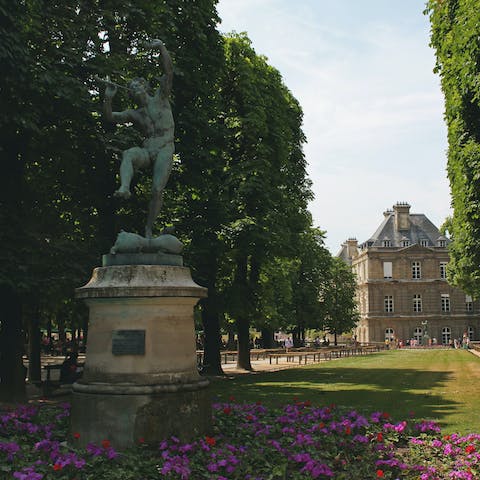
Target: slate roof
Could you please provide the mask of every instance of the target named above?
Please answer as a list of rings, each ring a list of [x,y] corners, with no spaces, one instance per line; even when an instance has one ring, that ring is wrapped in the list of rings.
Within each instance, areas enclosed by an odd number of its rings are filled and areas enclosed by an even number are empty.
[[[341,258],[345,263],[350,264],[352,263],[352,259],[348,254],[348,248],[346,244],[344,242],[341,247],[339,251],[336,256],[337,257]]]
[[[410,225],[408,230],[395,230],[395,212],[391,211],[386,211],[384,219],[371,238],[365,242],[359,247],[384,247],[384,241],[389,240],[391,247],[403,247],[403,241],[408,240],[410,245],[417,244],[421,244],[422,239],[427,241],[426,247],[437,247],[439,240],[445,240],[447,245],[451,241],[444,237],[435,225],[423,214],[409,214]]]

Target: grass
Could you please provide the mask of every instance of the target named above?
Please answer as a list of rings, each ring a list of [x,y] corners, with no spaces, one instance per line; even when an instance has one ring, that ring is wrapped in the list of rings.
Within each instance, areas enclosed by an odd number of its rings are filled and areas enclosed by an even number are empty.
[[[260,373],[213,380],[211,388],[213,397],[223,401],[232,396],[239,402],[261,402],[269,406],[282,406],[296,398],[300,401],[309,401],[316,405],[334,404],[364,411],[387,411],[397,419],[407,418],[413,411],[417,418],[437,420],[445,433],[457,432],[463,434],[473,432],[480,433],[480,358],[464,350],[394,350],[362,357],[346,358],[314,365],[267,373]]]

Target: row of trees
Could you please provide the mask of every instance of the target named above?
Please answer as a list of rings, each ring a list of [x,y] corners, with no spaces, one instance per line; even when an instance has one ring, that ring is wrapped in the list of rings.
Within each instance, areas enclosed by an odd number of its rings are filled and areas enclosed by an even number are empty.
[[[112,197],[118,166],[118,152],[138,141],[131,129],[123,128],[116,132],[101,120],[103,92],[95,77],[111,76],[118,84],[140,75],[154,83],[159,74],[155,56],[142,50],[142,43],[149,38],[163,38],[175,63],[173,107],[176,125],[177,157],[166,192],[164,208],[157,228],[173,224],[186,247],[184,257],[198,283],[207,287],[210,295],[200,303],[199,311],[205,334],[205,357],[209,372],[221,373],[219,349],[221,328],[234,327],[238,336],[239,366],[250,369],[249,330],[253,326],[261,330],[266,345],[277,327],[291,331],[300,339],[307,328],[325,328],[337,334],[350,329],[356,318],[353,296],[354,280],[348,266],[332,258],[323,245],[324,232],[314,228],[306,205],[312,197],[303,154],[302,111],[276,69],[254,51],[246,34],[219,35],[215,0],[189,2],[185,0],[145,1],[79,0],[67,3],[53,0],[28,0],[17,2],[0,1],[0,60],[3,69],[0,86],[3,104],[0,119],[2,168],[8,180],[1,191],[0,352],[0,392],[22,397],[24,376],[21,356],[24,339],[23,327],[27,325],[32,343],[38,343],[38,326],[52,320],[58,324],[67,321],[74,328],[85,324],[86,311],[72,300],[74,288],[84,284],[102,254],[108,251],[120,229],[142,233],[148,200],[150,175],[136,177],[133,197],[127,205]],[[39,374],[39,365],[31,354],[31,377]],[[119,92],[115,100],[125,106],[130,100]]]
[[[451,260],[449,266],[449,277],[452,282],[476,298],[480,296],[480,99],[480,11],[478,3],[474,0],[429,0],[426,12],[430,15],[431,25],[431,43],[436,52],[436,71],[440,74],[442,88],[445,98],[445,117],[448,129],[448,175],[451,189],[453,216],[445,224],[453,240],[450,248]]]

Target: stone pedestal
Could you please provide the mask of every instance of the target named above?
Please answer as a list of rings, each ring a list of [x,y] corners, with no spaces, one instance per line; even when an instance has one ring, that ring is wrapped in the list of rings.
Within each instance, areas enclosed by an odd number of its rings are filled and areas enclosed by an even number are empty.
[[[211,408],[206,388],[209,382],[199,376],[197,369],[193,309],[199,298],[206,296],[206,289],[194,283],[188,268],[179,266],[151,265],[119,265],[96,268],[89,283],[75,292],[77,297],[85,300],[89,308],[89,328],[85,367],[82,379],[73,385],[71,430],[80,434],[79,442],[82,447],[91,442],[98,444],[105,439],[110,440],[113,446],[120,449],[133,445],[141,439],[148,443],[155,443],[173,435],[185,440],[210,432]]]

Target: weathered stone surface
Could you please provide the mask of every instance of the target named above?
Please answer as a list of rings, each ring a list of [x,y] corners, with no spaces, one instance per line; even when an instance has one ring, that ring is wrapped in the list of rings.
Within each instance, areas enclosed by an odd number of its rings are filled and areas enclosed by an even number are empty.
[[[206,295],[206,289],[197,285],[192,279],[189,268],[172,266],[138,265],[96,267],[89,283],[76,291],[78,297],[85,300],[89,308],[89,334],[83,378],[73,385],[71,431],[80,433],[83,445],[109,438],[117,449],[133,445],[139,436],[157,443],[172,434],[185,439],[196,433],[206,433],[210,427],[211,409],[205,388],[209,382],[200,376],[197,369],[193,309],[199,298]],[[132,331],[131,340],[137,342],[141,336],[141,344],[131,348],[114,348],[114,340],[122,337],[124,342],[128,342],[128,331]]]
[[[121,265],[95,268],[91,280],[84,286],[76,289],[76,297],[85,299],[89,298],[140,297],[188,297],[201,298],[207,296],[207,289],[198,285],[192,280],[189,268],[163,265]]]
[[[85,394],[76,392],[72,408],[72,416],[71,431],[80,434],[79,440],[74,444],[84,448],[90,442],[99,444],[104,440],[110,440],[114,448],[120,450],[130,447],[142,439],[148,444],[157,445],[162,439],[166,439],[173,435],[184,441],[188,441],[196,437],[211,433],[211,406],[208,392],[205,388],[192,391],[185,391],[155,395]]]
[[[183,258],[181,255],[177,255],[164,253],[118,253],[114,254],[106,254],[102,256],[102,266],[105,267],[109,266],[132,265],[158,265],[179,266],[183,266]]]

